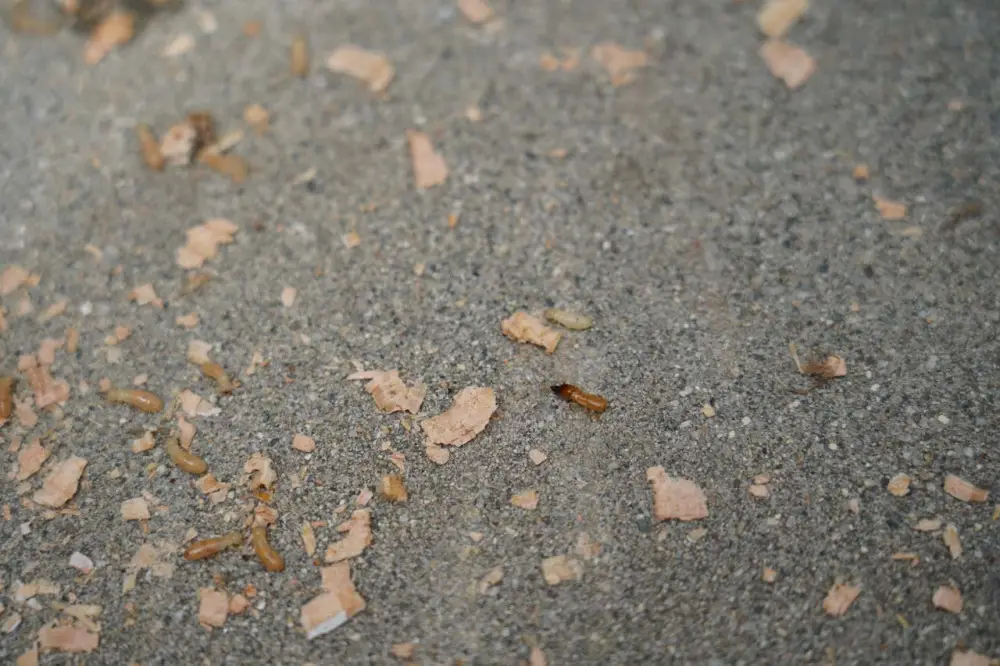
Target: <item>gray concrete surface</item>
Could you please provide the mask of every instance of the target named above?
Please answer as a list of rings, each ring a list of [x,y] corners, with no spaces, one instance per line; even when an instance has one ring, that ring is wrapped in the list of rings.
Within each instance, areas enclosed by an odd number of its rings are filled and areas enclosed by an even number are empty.
[[[45,577],[103,610],[100,651],[81,657],[43,655],[42,664],[392,663],[391,643],[417,640],[420,664],[515,664],[538,644],[553,664],[945,664],[957,645],[1000,658],[1000,535],[991,514],[999,488],[998,210],[1000,206],[1000,6],[990,0],[819,1],[789,36],[816,57],[819,70],[802,89],[789,93],[759,62],[754,2],[494,1],[505,26],[495,33],[466,25],[449,0],[394,1],[218,0],[155,18],[132,44],[91,69],[81,64],[79,35],[33,40],[4,32],[0,81],[0,264],[21,263],[43,277],[30,293],[37,309],[63,296],[73,301],[69,313],[47,323],[15,318],[0,339],[2,371],[13,371],[17,356],[76,323],[83,336],[79,355],[60,354],[52,371],[74,385],[55,453],[89,459],[76,516],[47,521],[19,506],[13,480],[1,486],[14,520],[0,523],[4,604],[25,614],[21,627],[0,641],[3,663],[24,651],[55,611],[20,609],[9,598],[12,581]],[[216,534],[235,502],[206,507],[186,476],[171,468],[149,479],[145,467],[163,456],[128,452],[136,430],[156,422],[75,390],[107,376],[120,384],[143,372],[163,395],[186,388],[211,393],[183,353],[193,338],[213,342],[220,363],[242,369],[257,347],[272,361],[199,425],[198,444],[218,477],[234,482],[247,455],[264,450],[282,475],[273,540],[289,562],[285,574],[266,575],[250,553],[179,565],[171,580],[147,579],[122,597],[123,567],[144,539],[140,526],[119,520],[119,502],[149,490],[171,509],[150,521],[148,538],[180,541],[188,528]],[[351,567],[368,609],[335,632],[309,643],[298,628],[298,609],[319,590],[319,572],[301,548],[297,527],[305,520],[334,519],[333,508],[393,469],[380,447],[385,441],[406,455],[409,504],[373,503],[375,542]],[[424,458],[421,437],[377,410],[358,384],[343,381],[354,359],[430,385],[423,414],[436,414],[463,385],[493,386],[501,416],[442,468]],[[272,129],[239,145],[254,173],[242,187],[199,169],[151,173],[141,166],[130,128],[139,120],[164,129],[187,110],[210,108],[224,130],[241,126],[244,106],[257,102],[272,109]],[[537,64],[544,51],[611,40],[639,49],[648,38],[653,64],[630,86],[614,90],[590,62],[569,73],[546,73]],[[203,292],[180,297],[184,274],[172,261],[185,229],[215,215],[231,218],[242,230],[209,269],[216,275]],[[552,305],[574,308],[596,318],[592,331],[568,334],[553,355],[502,338],[498,322],[512,311]],[[699,525],[655,523],[644,473],[653,464],[696,481],[708,494],[711,516]],[[388,100],[322,68],[322,56],[346,41],[386,51],[398,68]],[[196,592],[219,574],[233,590],[253,582],[267,601],[258,618],[240,616],[210,634],[198,626]],[[430,132],[453,172],[445,186],[415,193],[403,133],[414,126]],[[786,350],[790,340],[809,351],[845,356],[849,376],[807,394]],[[542,557],[571,552],[581,531],[604,544],[579,581],[549,588],[539,572]],[[612,406],[600,421],[555,400],[547,386],[569,380],[608,396]],[[837,579],[862,585],[862,595],[842,619],[823,615],[822,598]],[[303,82],[287,78],[287,44],[305,26],[315,65]],[[917,519],[937,516],[959,528],[965,553],[954,561],[938,535],[913,531]],[[941,492],[948,472],[992,490],[988,505],[964,505]],[[133,327],[121,364],[109,365],[98,349],[116,323]],[[966,609],[957,616],[933,609],[932,592],[948,582],[962,589]],[[884,222],[871,205],[872,192],[910,203],[907,220]],[[162,311],[127,302],[128,290],[150,280],[168,303]],[[948,213],[971,198],[983,201],[983,215],[942,231]],[[468,585],[500,563],[506,574],[492,594],[468,596]],[[181,31],[198,36],[195,51],[171,61],[158,54]],[[100,567],[84,582],[66,564],[74,549],[89,554]],[[309,461],[288,446],[293,432],[310,432],[320,446]],[[756,473],[771,473],[771,499],[755,502],[746,489]],[[541,493],[534,513],[510,507],[510,494],[531,487]],[[899,471],[915,478],[910,496],[894,498],[883,487]],[[195,20],[199,8],[214,12],[220,29],[204,36]],[[298,288],[298,303],[285,310],[278,297],[283,285]],[[193,310],[202,323],[189,333],[172,322]],[[263,34],[251,40],[240,29],[249,18],[263,20]],[[314,187],[288,184],[310,166],[318,169]],[[311,481],[293,490],[286,478],[305,464]],[[889,559],[897,550],[919,553],[917,567]],[[850,169],[869,163],[872,181],[856,184]],[[349,251],[340,236],[354,228],[364,241]],[[537,468],[525,456],[531,447],[551,456]],[[463,117],[472,102],[484,112],[479,124]],[[765,565],[780,572],[771,586],[759,580]],[[88,242],[104,250],[100,264],[83,249]],[[700,525],[708,534],[693,544],[686,535]]]

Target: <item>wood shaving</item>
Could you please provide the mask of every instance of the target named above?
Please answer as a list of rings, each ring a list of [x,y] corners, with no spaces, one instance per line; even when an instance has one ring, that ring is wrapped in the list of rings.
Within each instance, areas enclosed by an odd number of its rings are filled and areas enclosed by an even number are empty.
[[[382,476],[379,488],[379,495],[390,502],[406,502],[408,499],[408,493],[404,482],[402,476],[395,474]]]
[[[381,93],[385,91],[394,77],[395,69],[385,55],[379,52],[369,51],[355,45],[347,45],[337,48],[328,58],[326,64],[329,69],[334,72],[348,75],[367,83],[369,90],[374,93]]]
[[[244,110],[243,118],[245,122],[255,130],[258,135],[262,134],[269,128],[270,114],[264,107],[259,104],[250,104]]]
[[[178,316],[175,320],[176,324],[186,329],[190,329],[196,327],[199,322],[199,316],[193,312],[186,315]]]
[[[860,181],[867,181],[870,177],[870,170],[867,164],[859,164],[854,167],[852,172],[852,176],[855,180]]]
[[[642,51],[626,49],[619,45],[612,42],[604,42],[594,47],[591,52],[591,56],[607,73],[613,86],[618,87],[626,85],[634,81],[636,76],[635,70],[646,67],[649,63],[648,55]]]
[[[961,613],[963,606],[963,601],[961,593],[958,589],[950,586],[940,586],[933,595],[932,602],[935,607],[956,614]]]
[[[414,414],[418,413],[427,392],[426,386],[419,382],[408,388],[402,381],[397,370],[386,371],[373,370],[356,372],[348,376],[346,380],[369,380],[364,388],[373,398],[378,409],[384,413],[393,413],[399,411],[407,411]]]
[[[218,628],[224,626],[229,612],[229,602],[228,595],[223,591],[216,590],[212,588],[199,588],[199,604],[198,619],[200,624],[207,629],[214,627]]]
[[[210,357],[210,353],[212,349],[212,344],[198,340],[191,340],[188,345],[187,352],[187,360],[192,363],[199,366],[203,364],[211,361]]]
[[[356,232],[352,231],[347,233],[342,236],[342,241],[346,249],[350,249],[356,247],[361,244],[361,238]]]
[[[177,57],[187,53],[194,49],[196,42],[193,36],[188,33],[182,33],[173,39],[162,51],[162,56],[170,58]]]
[[[31,277],[31,273],[19,265],[9,265],[0,275],[0,295],[6,296],[12,293],[20,287],[28,284]]]
[[[193,418],[214,416],[222,412],[220,409],[212,405],[212,403],[199,396],[191,391],[187,389],[178,394],[178,400],[184,414]]]
[[[292,444],[292,448],[301,452],[308,453],[315,450],[316,446],[314,439],[303,434],[297,434],[293,436]]]
[[[789,350],[800,373],[810,376],[817,377],[823,379],[831,379],[846,376],[847,372],[845,360],[839,356],[833,355],[829,356],[824,360],[820,362],[810,362],[802,363],[799,358],[797,352],[797,346],[793,343],[789,343]]]
[[[243,470],[251,491],[262,489],[269,490],[277,479],[277,475],[272,466],[271,459],[258,452],[251,455],[245,464]]]
[[[242,594],[236,594],[229,599],[228,612],[231,615],[239,615],[246,611],[250,605],[249,599]]]
[[[409,660],[414,656],[417,645],[416,643],[407,642],[405,643],[397,643],[392,645],[390,649],[392,656],[400,660]]]
[[[761,577],[762,580],[767,583],[773,583],[777,580],[778,572],[772,568],[768,567],[765,567],[762,572]]]
[[[463,446],[484,430],[497,407],[496,397],[493,389],[486,387],[466,387],[456,395],[451,408],[438,416],[422,421],[420,425],[426,436],[425,445]]]
[[[458,0],[458,7],[465,19],[474,24],[481,24],[491,19],[494,14],[492,9],[485,0]]]
[[[24,448],[18,454],[18,470],[16,478],[19,481],[23,481],[29,478],[39,471],[44,463],[50,455],[50,451],[43,447],[39,438],[35,438]]]
[[[184,246],[177,250],[177,265],[183,268],[197,268],[203,264],[206,259],[214,259],[219,253],[219,246],[233,243],[233,237],[240,228],[225,218],[212,218],[204,223],[186,230],[187,241]]]
[[[356,499],[356,503],[360,506],[367,506],[373,498],[374,494],[368,489],[364,487],[359,493]]]
[[[32,648],[21,654],[16,661],[15,666],[39,666],[39,654],[37,646]]]
[[[198,159],[200,163],[205,165],[219,173],[228,177],[236,184],[241,184],[246,180],[249,174],[250,167],[246,160],[238,155],[224,154],[220,154],[219,152],[206,150],[202,152]]]
[[[963,502],[986,503],[989,494],[987,490],[978,487],[955,475],[950,474],[945,477],[944,484],[944,491],[951,496]]]
[[[593,539],[586,533],[581,533],[578,538],[575,548],[576,554],[586,561],[598,556],[600,554],[602,547],[601,543]]]
[[[447,178],[449,170],[443,157],[436,152],[429,136],[425,133],[414,130],[407,130],[406,135],[408,142],[414,176],[414,184],[417,189],[425,189],[443,184]]]
[[[181,447],[185,450],[190,450],[197,429],[195,425],[187,421],[183,415],[179,415],[177,420],[179,433],[179,440]]]
[[[305,35],[295,35],[290,48],[290,68],[292,75],[301,78],[307,77],[310,64],[308,45]]]
[[[479,580],[477,586],[479,594],[482,595],[487,594],[491,588],[497,585],[502,581],[504,574],[504,568],[501,564],[492,569]]]
[[[939,519],[920,519],[914,527],[915,530],[923,532],[932,532],[941,529],[942,525],[942,521]]]
[[[39,317],[39,321],[44,323],[64,313],[69,304],[69,299],[60,299],[45,309]]]
[[[199,478],[195,484],[199,491],[208,496],[213,505],[220,503],[226,499],[231,486],[230,484],[218,481],[213,474],[209,473]]]
[[[545,325],[541,319],[521,310],[501,322],[501,330],[505,336],[515,341],[533,344],[542,348],[549,354],[553,353],[563,334]]]
[[[284,287],[280,295],[280,299],[284,307],[289,308],[293,306],[296,300],[297,290],[292,287]]]
[[[41,489],[35,492],[32,497],[34,502],[52,508],[59,508],[71,499],[76,493],[79,487],[79,481],[87,464],[87,460],[76,456],[72,456],[59,463],[44,481]]]
[[[69,564],[72,568],[76,569],[82,573],[87,574],[91,573],[95,567],[93,560],[82,553],[75,551],[71,556],[69,560]]]
[[[159,148],[160,156],[165,164],[173,166],[186,166],[190,164],[198,147],[198,133],[194,125],[186,121],[172,125],[160,139]]]
[[[583,573],[583,565],[576,559],[566,555],[559,555],[543,559],[541,566],[544,579],[548,585],[557,585],[563,582],[573,580],[581,580]]]
[[[74,625],[48,625],[41,628],[38,634],[39,645],[42,651],[55,651],[75,653],[90,652],[98,648],[99,642],[99,634],[88,630],[83,627]]]
[[[769,489],[766,485],[760,484],[751,484],[748,489],[750,495],[758,499],[764,499],[768,498],[770,494]]]
[[[134,440],[131,444],[130,450],[134,453],[140,453],[151,450],[156,445],[154,434],[151,432],[146,432],[143,436]]]
[[[19,358],[18,371],[24,375],[34,392],[34,401],[37,408],[42,409],[54,404],[62,405],[69,399],[70,389],[68,383],[62,380],[54,380],[46,365],[40,363],[36,355],[23,355]]]
[[[369,509],[358,509],[353,512],[351,518],[338,526],[337,531],[342,533],[347,532],[346,536],[338,542],[329,545],[325,553],[324,560],[328,563],[334,563],[358,556],[372,543],[371,522],[371,514]]]
[[[545,316],[549,321],[559,325],[570,330],[586,330],[592,327],[593,321],[591,317],[579,314],[566,310],[555,308],[550,308],[545,311]]]
[[[510,500],[511,505],[515,507],[527,510],[533,510],[537,508],[539,500],[539,496],[537,490],[531,490],[513,495]]]
[[[876,208],[883,220],[892,221],[900,220],[905,218],[907,213],[907,207],[904,203],[873,195],[873,199]]]
[[[436,445],[429,444],[425,446],[425,453],[428,458],[429,459],[436,464],[441,465],[447,463],[450,458],[450,452],[446,449]]]
[[[529,666],[547,666],[547,660],[541,648],[535,646],[531,648],[529,655]]]
[[[33,399],[29,397],[24,400],[15,399],[15,415],[22,428],[29,430],[38,424],[38,416],[32,407],[33,403]]]
[[[959,535],[957,529],[954,525],[949,524],[945,528],[942,537],[945,544],[948,548],[952,559],[957,559],[961,557],[963,551]]]
[[[715,408],[711,404],[705,403],[701,410],[703,415],[707,418],[711,418],[715,416],[717,412]]]
[[[703,491],[694,483],[686,479],[668,477],[663,467],[658,466],[647,469],[647,480],[652,484],[654,496],[654,505],[653,509],[654,517],[658,520],[666,520],[675,519],[683,521],[691,521],[706,518],[709,514],[706,497]]]
[[[141,306],[150,304],[159,309],[163,307],[163,301],[159,299],[152,284],[147,283],[132,290],[128,295],[128,299],[135,302]]]
[[[124,521],[135,520],[149,520],[151,517],[147,501],[142,497],[138,497],[121,502],[121,515]]]
[[[64,346],[65,341],[61,339],[55,339],[47,338],[42,341],[39,346],[39,351],[37,356],[38,360],[41,365],[52,365],[55,361],[55,357],[56,351]]]
[[[323,586],[326,591],[309,602],[301,609],[300,622],[309,640],[330,632],[337,628],[364,609],[366,604],[351,580],[348,562],[342,562],[323,569]]]
[[[781,40],[773,39],[760,46],[759,54],[769,69],[773,76],[782,80],[788,88],[793,90],[802,86],[816,71],[816,64],[814,59],[803,49]]]
[[[991,659],[987,656],[971,651],[960,650],[956,649],[952,654],[949,666],[996,666],[997,660]]]
[[[899,497],[905,496],[909,493],[911,481],[911,477],[905,473],[901,473],[890,479],[887,485],[887,490],[893,495]]]
[[[276,524],[278,519],[278,511],[264,503],[258,502],[255,506],[250,526],[253,527],[267,527]]]
[[[135,19],[134,15],[128,12],[114,11],[94,27],[85,46],[83,55],[85,63],[89,65],[94,65],[116,48],[129,42],[133,36]]]
[[[782,38],[805,12],[808,7],[808,0],[768,0],[764,6],[760,9],[757,15],[757,23],[761,31],[770,38]]]
[[[310,557],[314,555],[317,547],[317,543],[314,529],[309,522],[304,522],[301,527],[301,537],[305,551]]]
[[[540,465],[545,462],[548,458],[547,454],[537,449],[532,449],[528,452],[528,456],[531,462],[535,465]]]
[[[823,602],[823,608],[826,613],[833,617],[843,616],[861,593],[861,586],[853,586],[837,583],[832,586]]]

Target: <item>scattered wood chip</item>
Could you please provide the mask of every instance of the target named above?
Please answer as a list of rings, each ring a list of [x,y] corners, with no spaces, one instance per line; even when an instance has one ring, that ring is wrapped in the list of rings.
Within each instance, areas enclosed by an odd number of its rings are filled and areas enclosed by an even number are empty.
[[[314,439],[303,434],[297,434],[293,436],[292,444],[292,448],[301,452],[308,453],[315,450],[316,446]]]
[[[178,394],[178,400],[182,410],[185,415],[191,417],[204,417],[213,416],[219,414],[221,410],[208,401],[187,389]]]
[[[592,327],[593,321],[591,317],[575,313],[567,310],[555,308],[550,308],[545,311],[545,316],[549,321],[559,325],[570,330],[586,330]]]
[[[414,130],[407,130],[406,134],[408,142],[414,176],[414,181],[416,189],[425,189],[443,184],[446,180],[449,172],[448,168],[443,157],[435,151],[429,136],[425,133]]]
[[[193,440],[197,430],[195,425],[187,421],[183,415],[179,415],[177,421],[178,425],[180,446],[185,450],[190,450]]]
[[[575,548],[576,554],[585,560],[592,559],[600,554],[602,547],[601,543],[595,540],[586,533],[581,533],[578,538]]]
[[[33,399],[29,397],[23,400],[14,399],[15,407],[15,415],[22,428],[29,430],[38,424],[38,416],[32,407],[33,403]]]
[[[433,463],[440,465],[447,463],[450,457],[450,452],[446,449],[437,445],[431,444],[427,444],[425,447],[425,454]]]
[[[121,513],[123,520],[127,521],[134,520],[149,520],[151,517],[148,504],[145,498],[141,497],[137,497],[122,502],[121,507]]]
[[[942,521],[939,519],[920,519],[914,527],[915,530],[925,532],[932,532],[941,529],[942,525]]]
[[[72,456],[59,463],[44,481],[41,489],[35,492],[32,497],[35,502],[51,508],[59,508],[71,499],[77,492],[80,479],[87,464],[87,460],[76,456]]]
[[[366,603],[357,591],[351,579],[348,562],[341,562],[329,567],[324,567],[322,572],[324,593],[314,598],[301,609],[300,622],[309,640],[330,632],[342,625],[350,618],[364,610]]]
[[[15,666],[39,666],[39,653],[37,647],[32,647],[17,658]]]
[[[959,535],[957,529],[954,525],[950,524],[945,527],[942,537],[945,544],[948,548],[951,555],[952,559],[957,559],[961,556],[963,551]]]
[[[497,407],[495,393],[491,387],[466,387],[456,395],[451,408],[439,415],[423,421],[420,425],[426,436],[425,445],[463,446],[484,430]]]
[[[768,0],[757,14],[757,23],[761,31],[770,38],[782,38],[799,19],[808,7],[808,0]]]
[[[229,599],[228,612],[231,615],[239,615],[246,611],[249,607],[250,603],[249,599],[242,594],[236,594]]]
[[[94,27],[84,48],[84,61],[89,65],[94,65],[116,48],[129,42],[134,34],[134,15],[128,12],[114,11]]]
[[[21,266],[15,264],[7,267],[0,275],[0,295],[5,296],[9,295],[23,285],[28,285],[31,277],[31,273]]]
[[[317,543],[314,529],[309,522],[304,522],[301,527],[301,536],[304,548],[306,552],[310,557],[314,555],[317,547]]]
[[[702,490],[694,483],[686,479],[668,477],[663,467],[658,466],[647,469],[647,480],[652,484],[654,496],[654,517],[658,520],[664,520],[675,519],[683,521],[691,521],[705,518],[709,515],[706,496]]]
[[[941,585],[935,592],[932,599],[933,604],[936,608],[957,614],[961,612],[963,608],[963,599],[960,591],[954,587]]]
[[[360,506],[367,506],[370,502],[374,495],[369,489],[363,488],[359,493],[356,499],[356,503]]]
[[[195,484],[199,491],[208,496],[213,505],[220,503],[226,499],[231,486],[230,484],[218,481],[213,474],[209,473],[199,477]]]
[[[839,356],[834,355],[828,356],[825,360],[818,362],[811,362],[802,363],[798,357],[796,345],[790,342],[789,349],[795,363],[800,373],[810,376],[817,377],[823,379],[831,379],[846,376],[846,361]]]
[[[356,372],[348,376],[347,380],[369,380],[364,388],[373,398],[378,409],[385,413],[391,413],[399,411],[407,411],[414,414],[418,413],[427,392],[426,386],[419,382],[408,388],[402,381],[397,370],[386,371],[373,370]]]
[[[789,89],[796,89],[803,85],[814,73],[816,69],[815,60],[803,49],[781,40],[773,39],[768,41],[760,47],[759,54],[771,72],[773,76],[782,80]]]
[[[214,627],[218,628],[224,626],[229,612],[229,600],[226,592],[210,588],[199,588],[199,598],[200,602],[198,616],[199,624],[208,629]]]
[[[917,553],[907,552],[897,552],[892,555],[892,560],[897,561],[910,561],[915,565],[919,563],[919,556]]]
[[[246,123],[253,128],[258,135],[262,134],[269,128],[270,113],[262,106],[256,103],[247,106],[244,110],[243,118]]]
[[[199,366],[203,364],[211,361],[210,355],[212,348],[212,344],[199,340],[191,340],[188,345],[187,352],[187,360],[192,363]]]
[[[407,642],[403,643],[397,643],[392,645],[390,649],[392,656],[400,660],[408,660],[413,658],[417,645],[416,643]]]
[[[988,491],[980,488],[955,475],[950,474],[945,477],[944,484],[944,489],[946,493],[959,500],[964,502],[983,503],[987,501],[989,495]]]
[[[899,497],[906,496],[909,492],[911,481],[911,477],[904,473],[900,473],[891,478],[887,485],[887,490],[893,495]]]
[[[849,608],[861,593],[861,586],[853,586],[837,583],[832,586],[823,602],[823,608],[826,613],[833,617],[841,616],[846,613]]]
[[[18,454],[18,464],[17,481],[23,481],[29,478],[39,471],[44,463],[50,455],[50,451],[43,447],[39,438],[35,438],[25,447]]]
[[[852,174],[853,178],[858,181],[867,181],[870,177],[870,170],[867,164],[858,164],[853,168]]]
[[[28,354],[20,356],[18,363],[18,371],[24,375],[34,392],[35,407],[41,409],[56,404],[62,405],[69,399],[70,389],[68,383],[62,380],[55,380],[50,374],[47,366],[39,362],[37,355]]]
[[[183,328],[190,329],[196,327],[199,322],[199,316],[193,312],[186,315],[179,316],[175,319],[175,323]]]
[[[529,666],[547,666],[547,660],[542,649],[534,645],[529,652]]]
[[[487,594],[491,588],[497,585],[502,581],[504,574],[504,568],[502,565],[498,565],[485,574],[479,581],[477,586],[479,594]]]
[[[230,178],[234,183],[239,184],[243,183],[248,177],[250,168],[246,160],[238,155],[228,154],[224,154],[214,151],[204,150],[199,157],[199,163],[203,164],[217,172]]]
[[[379,52],[369,51],[355,45],[347,45],[337,48],[328,58],[326,64],[329,69],[334,72],[348,75],[367,83],[370,91],[374,93],[381,93],[385,91],[394,77],[395,69],[385,55]]]
[[[355,557],[363,552],[372,541],[372,536],[370,524],[371,520],[370,509],[358,509],[353,512],[351,518],[337,527],[337,532],[347,532],[346,536],[339,541],[328,546],[324,558],[327,563],[333,563]]]
[[[259,489],[269,490],[273,485],[277,479],[277,475],[272,466],[271,459],[258,452],[251,455],[245,464],[243,470],[251,491]]]
[[[777,580],[778,572],[774,569],[769,567],[765,567],[762,572],[761,577],[762,580],[767,583],[773,583]]]
[[[361,244],[361,238],[356,232],[352,231],[343,235],[342,241],[346,249],[350,249],[356,247]]]
[[[382,477],[379,488],[379,492],[382,497],[388,501],[393,502],[406,502],[408,498],[408,493],[402,477],[397,474],[390,474]]]
[[[155,447],[155,437],[153,432],[146,432],[143,436],[132,441],[130,449],[134,453],[140,453],[151,450]]]
[[[141,306],[150,304],[157,308],[163,308],[163,301],[159,299],[152,284],[147,283],[132,290],[128,295],[128,299],[135,302]]]
[[[44,651],[55,651],[75,653],[90,652],[98,648],[99,642],[99,634],[88,630],[82,626],[72,625],[46,625],[39,630],[38,637],[39,647]]]
[[[542,320],[524,311],[519,311],[501,322],[501,329],[503,334],[514,341],[530,343],[545,349],[546,353],[553,353],[563,334],[545,325]]]
[[[293,306],[295,302],[297,294],[297,290],[292,287],[284,287],[279,298],[284,306],[289,308]]]
[[[751,484],[748,489],[750,495],[758,499],[764,499],[768,498],[770,494],[768,486],[761,484]]]
[[[907,213],[907,207],[904,203],[873,195],[872,198],[879,213],[884,220],[893,221],[904,219]]]
[[[583,574],[583,565],[576,559],[566,555],[559,555],[543,559],[542,566],[543,577],[548,585],[556,585],[566,581],[581,579]]]
[[[69,304],[69,299],[60,299],[45,309],[39,317],[39,322],[46,322],[64,313]]]
[[[634,70],[646,67],[649,63],[649,59],[646,53],[642,51],[626,49],[619,45],[612,42],[604,42],[594,47],[591,52],[591,56],[607,73],[613,86],[618,87],[628,84],[635,80],[636,74]]]
[[[537,449],[532,449],[528,452],[528,456],[531,462],[535,465],[540,465],[545,462],[548,458],[547,454]]]
[[[527,510],[532,510],[536,509],[539,501],[539,496],[537,490],[531,490],[513,495],[510,500],[511,505],[515,507]]]
[[[717,412],[715,408],[711,404],[705,403],[701,410],[703,414],[706,418],[711,418],[715,416]]]
[[[971,651],[962,650],[956,649],[952,654],[949,666],[996,666],[996,661],[984,655]]]
[[[485,0],[458,0],[458,6],[461,12],[468,21],[474,24],[481,24],[491,19],[494,14],[492,9]]]
[[[70,557],[69,564],[72,568],[76,569],[82,573],[87,574],[91,573],[95,567],[93,560],[79,551],[75,551]]]
[[[301,78],[305,78],[308,74],[310,64],[309,59],[308,43],[305,35],[299,34],[294,37],[290,49],[290,68],[292,75]]]
[[[177,57],[193,50],[196,44],[194,37],[188,33],[181,33],[170,42],[162,51],[162,56],[170,58]]]

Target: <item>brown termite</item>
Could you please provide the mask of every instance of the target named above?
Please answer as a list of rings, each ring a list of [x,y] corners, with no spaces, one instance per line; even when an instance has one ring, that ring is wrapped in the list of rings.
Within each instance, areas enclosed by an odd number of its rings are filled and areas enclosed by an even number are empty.
[[[155,413],[160,412],[163,408],[163,400],[155,394],[149,391],[140,389],[125,389],[113,387],[105,393],[105,397],[109,402],[123,404],[130,406],[138,410],[149,413]]]
[[[230,394],[238,384],[234,383],[220,364],[212,361],[208,361],[200,365],[201,372],[208,378],[213,380],[217,385],[217,391],[221,394]]]
[[[251,542],[257,556],[267,571],[274,572],[280,572],[284,570],[285,564],[282,556],[273,549],[269,543],[267,537],[267,530],[266,526],[257,526],[252,528],[251,533]]]
[[[162,153],[159,140],[154,135],[151,129],[148,125],[141,123],[135,126],[135,131],[140,147],[144,162],[150,169],[157,171],[163,170],[165,163],[165,159]]]
[[[292,75],[301,78],[307,76],[309,68],[309,60],[308,45],[304,35],[300,34],[293,39],[290,51],[290,66]]]
[[[587,393],[575,385],[569,384],[563,384],[550,387],[561,398],[567,401],[575,403],[587,409],[597,413],[601,413],[605,411],[607,407],[607,400],[599,395]]]
[[[13,410],[14,378],[6,376],[0,378],[0,422],[7,420],[11,415]]]
[[[208,467],[204,459],[182,448],[177,437],[170,437],[167,441],[165,448],[168,455],[175,465],[182,470],[191,474],[200,475],[206,472]]]
[[[227,549],[240,547],[243,543],[243,536],[241,532],[237,531],[233,531],[220,537],[206,539],[191,543],[184,552],[183,557],[188,560],[199,560],[213,557],[220,552]]]

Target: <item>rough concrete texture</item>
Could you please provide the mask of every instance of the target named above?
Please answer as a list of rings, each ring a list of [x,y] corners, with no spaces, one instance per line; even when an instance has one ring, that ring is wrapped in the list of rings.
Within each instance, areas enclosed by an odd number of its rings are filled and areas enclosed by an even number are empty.
[[[991,518],[1000,493],[1000,357],[998,280],[1000,6],[992,0],[818,0],[788,37],[816,57],[819,70],[792,93],[761,64],[755,3],[573,0],[537,2],[494,1],[500,29],[470,26],[448,0],[218,0],[156,16],[131,44],[90,68],[81,63],[82,37],[69,31],[47,40],[2,34],[0,268],[14,262],[40,274],[32,316],[13,318],[0,338],[1,372],[15,372],[18,357],[74,324],[82,331],[79,354],[58,353],[52,372],[74,388],[52,442],[55,461],[74,453],[89,460],[75,515],[47,520],[20,505],[14,480],[1,487],[14,519],[0,524],[5,617],[17,610],[24,622],[0,642],[0,659],[9,664],[56,615],[53,600],[102,605],[100,649],[84,656],[42,655],[43,664],[393,663],[390,644],[415,640],[420,664],[514,664],[539,645],[551,664],[946,664],[957,645],[1000,658],[1000,522]],[[230,529],[244,494],[212,507],[160,451],[132,454],[128,442],[159,419],[105,404],[95,390],[102,376],[124,385],[141,372],[164,397],[188,387],[208,397],[212,388],[184,358],[189,339],[211,341],[216,360],[236,372],[260,349],[271,363],[218,403],[222,414],[199,420],[195,444],[219,479],[236,483],[245,458],[262,450],[280,473],[272,541],[289,565],[283,574],[266,574],[249,550],[178,565],[170,580],[140,575],[135,591],[121,595],[124,566],[144,540],[180,541],[191,526],[206,536]],[[334,509],[392,470],[386,445],[406,455],[407,504],[372,503],[374,544],[350,566],[368,608],[332,633],[308,642],[298,625],[299,608],[320,589],[320,574],[298,539],[302,522],[321,519],[320,550],[336,538]],[[493,386],[500,410],[485,431],[439,467],[426,459],[419,430],[378,412],[359,382],[344,382],[354,359],[429,386],[421,416],[438,414],[465,385]],[[242,127],[243,107],[256,102],[272,111],[271,129],[238,145],[254,172],[242,187],[201,168],[148,172],[139,157],[131,127],[144,121],[162,131],[189,110],[210,109],[224,130]],[[649,50],[652,62],[631,85],[615,89],[589,58],[572,72],[545,72],[538,65],[543,52],[607,41]],[[499,322],[513,311],[554,305],[592,315],[592,330],[568,333],[553,354],[503,338]],[[190,296],[173,258],[187,228],[218,215],[238,223],[237,240],[207,265],[213,280]],[[712,514],[700,523],[656,523],[644,471],[655,464],[699,484]],[[326,54],[345,42],[383,50],[398,68],[386,100],[321,66]],[[197,624],[197,591],[216,576],[233,592],[254,583],[260,617],[235,616],[210,633]],[[410,127],[429,131],[452,171],[445,186],[415,192],[404,132]],[[573,551],[581,532],[603,544],[578,580],[547,586],[540,560]],[[807,355],[841,354],[848,376],[812,390],[789,358],[789,341]],[[607,396],[612,405],[600,420],[558,400],[547,387],[566,380]],[[142,525],[119,519],[119,504],[147,490],[170,509]],[[62,591],[34,610],[10,598],[15,580],[57,581]],[[959,503],[941,490],[949,472],[992,491],[988,504]],[[305,28],[314,62],[305,81],[288,77],[288,44]],[[837,580],[863,587],[843,618],[825,616],[822,599]],[[935,517],[957,526],[965,552],[953,560],[939,534],[914,531],[916,520]],[[933,609],[932,593],[949,582],[962,590],[965,610],[956,615]],[[102,342],[118,323],[132,327],[119,364],[108,364]],[[45,413],[31,433],[12,423],[0,430],[8,467],[10,438],[44,434],[58,421]],[[127,302],[128,290],[149,281],[167,303],[163,310]],[[905,220],[881,220],[872,193],[908,203]],[[170,60],[159,53],[182,31],[197,37],[194,51]],[[977,198],[982,215],[942,229],[951,211]],[[39,324],[36,313],[61,296],[72,301],[66,314]],[[900,471],[914,477],[909,496],[893,497],[884,484]],[[758,473],[771,474],[770,499],[753,499],[747,488]],[[88,579],[67,566],[77,549],[99,565]],[[511,507],[512,493],[538,489],[536,511]],[[474,584],[498,564],[504,580],[483,596]],[[297,431],[317,440],[311,456],[290,448]],[[214,35],[199,30],[199,9],[218,18]],[[190,311],[202,319],[190,332],[173,323]],[[858,184],[850,172],[867,162],[872,180]],[[280,304],[285,285],[299,290],[293,308]],[[896,551],[916,552],[919,565],[891,560]],[[264,22],[258,38],[242,33],[250,18]],[[363,242],[348,250],[340,238],[354,229]],[[305,466],[309,480],[296,489],[288,479]],[[526,456],[532,447],[550,455],[537,467]],[[759,580],[764,566],[779,572],[773,585]],[[480,123],[464,117],[470,103],[483,111]],[[290,184],[313,166],[313,184]]]

